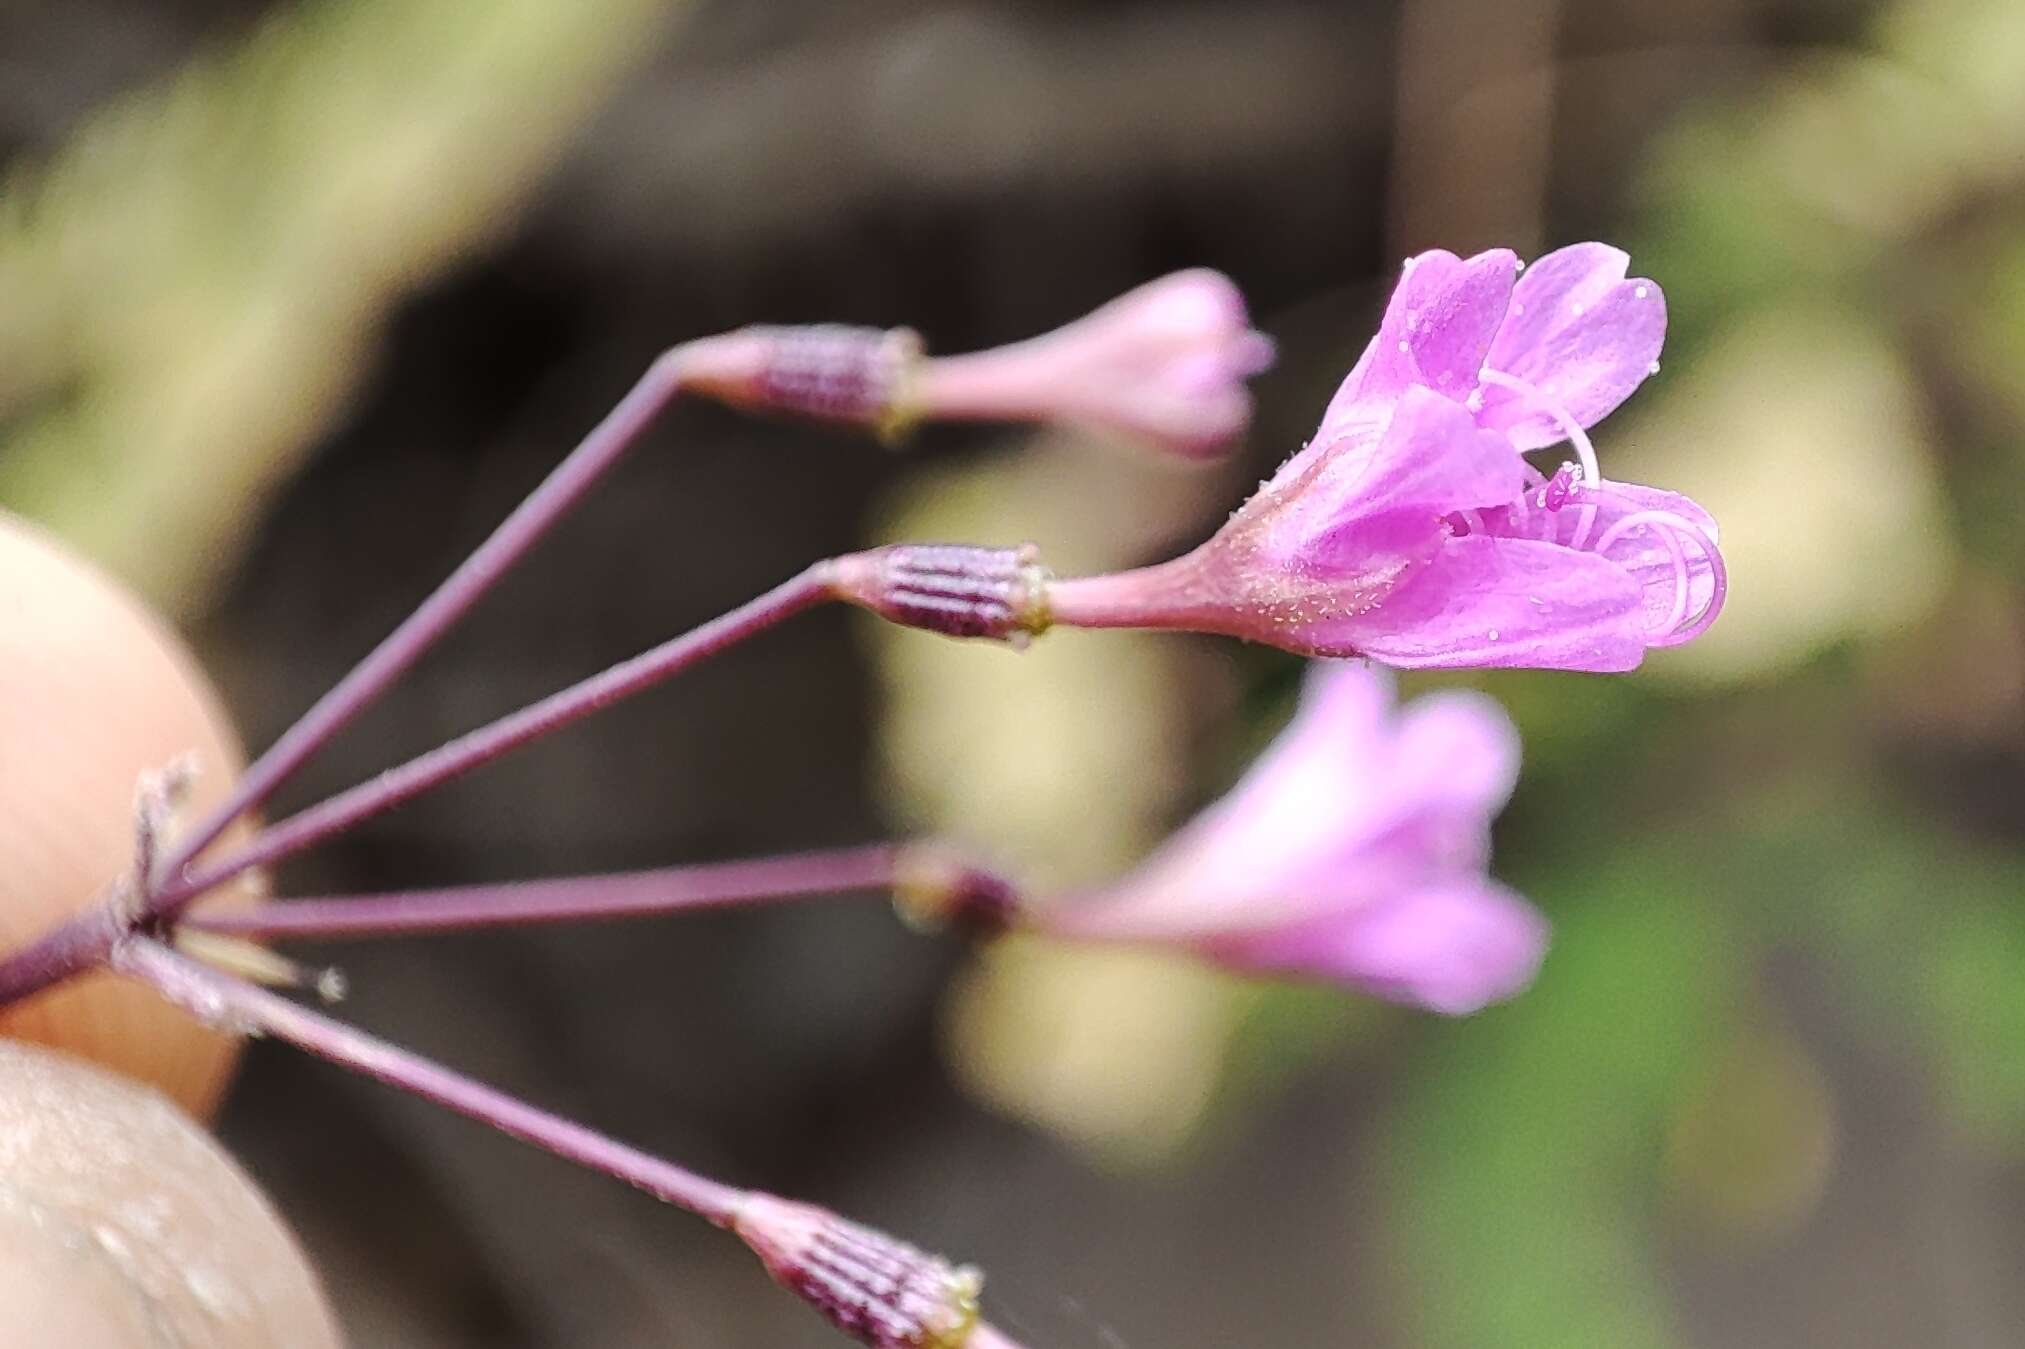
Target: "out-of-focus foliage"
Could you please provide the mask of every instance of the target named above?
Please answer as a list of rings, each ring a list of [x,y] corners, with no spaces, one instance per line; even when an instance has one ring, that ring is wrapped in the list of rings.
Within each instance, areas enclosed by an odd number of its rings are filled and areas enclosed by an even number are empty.
[[[334,0],[275,14],[248,42],[196,62],[165,88],[142,91],[106,110],[49,164],[16,165],[0,190],[0,414],[7,419],[0,501],[61,531],[162,605],[196,605],[259,519],[259,503],[311,446],[371,366],[375,334],[396,302],[512,225],[515,209],[666,14],[682,6],[659,0]]]

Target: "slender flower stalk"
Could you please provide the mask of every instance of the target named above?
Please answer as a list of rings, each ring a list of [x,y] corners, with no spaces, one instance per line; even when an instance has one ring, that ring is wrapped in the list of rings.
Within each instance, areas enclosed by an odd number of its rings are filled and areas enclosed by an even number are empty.
[[[910,925],[925,930],[950,929],[971,936],[993,935],[1007,927],[1016,909],[1016,892],[1010,882],[935,842],[885,842],[831,850],[629,872],[354,896],[298,898],[213,913],[188,913],[176,927],[179,942],[195,937],[309,939],[375,937],[654,916],[872,891],[891,891],[895,907]]]
[[[263,830],[241,849],[215,863],[162,878],[136,911],[115,892],[110,901],[93,906],[0,964],[0,1006],[103,963],[123,932],[173,919],[194,900],[248,870],[282,860],[525,744],[664,680],[831,597],[832,563],[822,562],[734,610],[614,667],[469,733]]]
[[[831,597],[831,563],[819,563],[746,604],[601,673],[477,729],[260,831],[245,847],[216,864],[171,880],[156,894],[153,909],[172,916],[199,895],[252,868],[275,863],[524,745],[663,681]]]
[[[894,889],[908,869],[907,845],[888,842],[827,851],[621,873],[343,897],[297,898],[215,913],[194,912],[183,921],[181,929],[263,938],[355,938],[654,916],[828,895]]]
[[[683,389],[686,356],[681,347],[659,357],[631,390],[483,542],[418,607],[247,768],[221,803],[189,832],[160,863],[156,875],[174,877],[221,836],[233,821],[261,806],[300,767],[367,708],[436,643],[609,472]]]
[[[179,954],[150,938],[132,938],[117,945],[112,967],[157,989],[164,997],[222,1031],[281,1039],[314,1055],[488,1125],[512,1137],[618,1179],[722,1227],[729,1227],[750,1193],[703,1176],[548,1113],[404,1049]]]
[[[404,1091],[592,1170],[611,1176],[737,1235],[756,1253],[777,1282],[798,1295],[836,1328],[873,1349],[1018,1349],[1007,1338],[978,1322],[982,1275],[817,1207],[725,1184],[534,1106],[409,1051],[184,956],[147,937],[132,937],[118,943],[110,963],[220,1030],[273,1037],[339,1066]]]

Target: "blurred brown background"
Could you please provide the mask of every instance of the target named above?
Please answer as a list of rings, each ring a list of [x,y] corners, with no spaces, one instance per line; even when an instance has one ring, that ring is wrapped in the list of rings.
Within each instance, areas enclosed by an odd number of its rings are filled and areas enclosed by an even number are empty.
[[[1330,992],[1248,989],[1172,965],[1010,948],[979,955],[906,934],[877,903],[342,949],[357,1021],[725,1178],[819,1200],[986,1267],[993,1317],[1036,1347],[2001,1345],[2025,1339],[2015,1254],[2025,1236],[2025,544],[2025,6],[2014,0],[1401,0],[1401,4],[602,0],[11,0],[0,21],[0,503],[53,524],[189,627],[255,745],[264,744],[428,589],[671,342],[752,321],[910,323],[946,352],[1031,334],[1176,266],[1229,271],[1283,347],[1248,448],[1228,470],[1187,473],[1066,437],[935,431],[901,456],[837,434],[685,408],[463,630],[289,792],[295,807],[730,606],[820,555],[903,534],[1039,542],[1063,569],[1140,560],[1198,538],[1309,431],[1407,251],[1613,239],[1668,291],[1674,322],[1664,373],[1600,434],[1606,469],[1693,493],[1721,519],[1736,592],[1712,636],[1628,679],[1490,677],[1528,734],[1527,776],[1500,832],[1500,870],[1557,920],[1558,946],[1524,1000],[1460,1024],[1374,1009]],[[1214,642],[1063,633],[1018,658],[821,614],[326,847],[277,879],[302,894],[661,864],[943,828],[1049,883],[1105,874],[1218,789],[1285,714],[1296,671],[1283,659]],[[221,1129],[306,1236],[359,1346],[823,1346],[834,1341],[730,1243],[632,1193],[270,1046],[255,1047]]]

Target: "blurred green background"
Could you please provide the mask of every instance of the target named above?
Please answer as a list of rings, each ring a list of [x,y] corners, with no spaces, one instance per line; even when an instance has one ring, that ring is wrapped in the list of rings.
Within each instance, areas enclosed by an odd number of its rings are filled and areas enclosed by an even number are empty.
[[[1735,586],[1714,632],[1627,678],[1487,676],[1526,733],[1525,779],[1499,830],[1497,869],[1553,917],[1557,939],[1536,989],[1509,1007],[1449,1023],[1322,991],[1250,988],[1175,963],[1009,945],[976,954],[906,935],[875,904],[345,950],[357,1020],[732,1179],[826,1201],[990,1269],[993,1316],[1039,1349],[1284,1345],[1470,1349],[2016,1345],[2025,1332],[2025,556],[2025,5],[2016,0],[1405,0],[1369,4],[708,0],[15,0],[0,13],[0,504],[54,524],[190,629],[254,744],[272,737],[498,519],[666,343],[751,321],[909,322],[950,352],[1039,331],[1165,269],[1205,263],[1232,273],[1283,348],[1247,450],[1225,469],[1189,472],[1061,435],[932,432],[903,456],[827,432],[684,408],[488,608],[293,790],[298,805],[734,603],[819,555],[902,535],[1037,542],[1062,570],[1141,561],[1198,539],[1310,430],[1408,251],[1612,239],[1667,290],[1673,322],[1663,373],[1600,431],[1605,470],[1691,493],[1718,516]],[[1205,640],[1063,633],[1016,657],[825,614],[349,837],[279,878],[298,894],[644,865],[935,829],[1046,885],[1108,875],[1227,783],[1287,715],[1298,671],[1276,655]],[[361,1346],[819,1346],[834,1342],[725,1242],[627,1192],[266,1046],[252,1055],[222,1129],[302,1230]]]

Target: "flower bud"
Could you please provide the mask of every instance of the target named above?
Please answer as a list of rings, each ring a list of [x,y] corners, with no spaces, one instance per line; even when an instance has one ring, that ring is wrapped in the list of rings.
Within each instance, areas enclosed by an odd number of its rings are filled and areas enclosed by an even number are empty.
[[[974,354],[930,360],[923,367],[918,395],[922,415],[935,418],[1029,420],[1080,424],[1188,457],[1201,458],[1224,450],[1249,424],[1253,402],[1245,381],[1273,363],[1272,341],[1250,327],[1243,298],[1231,281],[1216,271],[1198,269],[1176,273],[1142,286],[1055,331],[1027,341]]]

